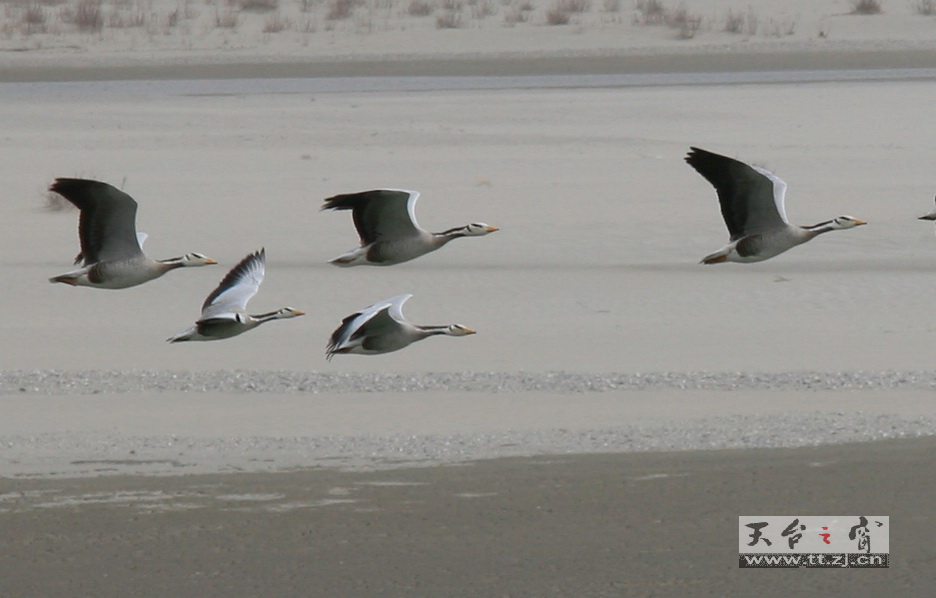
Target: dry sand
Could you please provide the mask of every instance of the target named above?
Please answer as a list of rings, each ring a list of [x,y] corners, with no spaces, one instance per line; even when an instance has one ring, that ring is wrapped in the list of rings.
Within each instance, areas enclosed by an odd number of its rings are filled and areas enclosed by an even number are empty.
[[[368,596],[593,596],[803,594],[878,596],[887,590],[922,596],[931,585],[933,387],[931,311],[936,243],[931,225],[914,220],[932,207],[932,75],[822,75],[814,82],[737,83],[559,78],[553,75],[936,66],[925,35],[899,35],[934,22],[896,7],[883,17],[834,17],[859,32],[837,41],[749,39],[743,48],[714,30],[679,43],[668,35],[609,49],[599,34],[579,49],[550,39],[547,50],[515,49],[480,27],[470,49],[434,53],[435,28],[379,37],[398,51],[381,53],[366,34],[348,32],[361,51],[324,53],[309,61],[279,46],[274,52],[208,50],[187,54],[123,48],[107,35],[75,52],[51,48],[8,54],[0,67],[0,111],[6,201],[0,205],[0,263],[9,291],[3,295],[0,445],[0,594],[14,596]],[[115,293],[48,285],[46,278],[67,270],[77,249],[76,212],[47,210],[44,188],[56,176],[89,176],[118,184],[137,198],[149,253],[160,258],[198,250],[220,260],[220,267],[177,272],[141,287]],[[806,225],[844,213],[868,220],[869,227],[827,235],[764,264],[703,267],[696,262],[726,239],[712,188],[681,161],[690,144],[763,164],[787,180],[790,220]],[[893,517],[891,570],[785,576],[734,569],[735,516],[753,513],[858,513],[866,510]],[[378,186],[418,188],[420,224],[435,231],[479,220],[502,227],[495,236],[457,241],[436,254],[390,269],[337,269],[324,262],[356,244],[348,215],[317,212],[323,197]],[[220,343],[168,345],[162,339],[190,325],[203,298],[237,259],[263,245],[268,251],[267,281],[251,305],[257,313],[289,304],[309,314]],[[470,338],[431,338],[397,354],[324,360],[324,341],[343,316],[382,297],[413,292],[406,314],[419,323],[460,322],[480,331]],[[366,79],[373,75],[510,75],[496,79]],[[198,77],[262,77],[248,82],[204,82]]]

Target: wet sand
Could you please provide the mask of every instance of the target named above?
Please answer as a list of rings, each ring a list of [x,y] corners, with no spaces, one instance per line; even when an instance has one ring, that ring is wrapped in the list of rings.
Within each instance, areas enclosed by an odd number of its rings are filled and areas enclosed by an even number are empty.
[[[4,480],[0,504],[3,556],[0,560],[0,593],[6,596],[188,597],[321,596],[701,596],[758,595],[773,597],[819,593],[837,596],[925,595],[934,584],[932,496],[936,487],[931,458],[936,442],[932,438],[801,449],[709,451],[500,459],[453,466],[347,474],[327,469],[279,473],[47,480]],[[891,568],[878,570],[742,570],[737,567],[737,516],[745,514],[860,514],[872,511],[891,515]]]

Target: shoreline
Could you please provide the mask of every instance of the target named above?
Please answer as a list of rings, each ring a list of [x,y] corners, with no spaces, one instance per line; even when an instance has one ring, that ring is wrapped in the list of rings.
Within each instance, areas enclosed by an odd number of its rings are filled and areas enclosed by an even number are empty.
[[[182,59],[126,56],[111,63],[99,58],[94,64],[86,64],[81,55],[36,56],[34,60],[0,65],[0,83],[37,82],[198,79],[446,76],[491,76],[724,72],[801,70],[854,70],[936,68],[936,53],[930,48],[898,49],[871,44],[850,46],[846,49],[822,49],[779,46],[770,50],[725,47],[695,48],[672,52],[658,50],[642,52],[625,51],[542,54],[521,53],[509,54],[486,53],[429,57],[420,54],[383,57],[370,55],[301,60],[294,56],[275,56],[245,61],[244,56],[194,52]]]

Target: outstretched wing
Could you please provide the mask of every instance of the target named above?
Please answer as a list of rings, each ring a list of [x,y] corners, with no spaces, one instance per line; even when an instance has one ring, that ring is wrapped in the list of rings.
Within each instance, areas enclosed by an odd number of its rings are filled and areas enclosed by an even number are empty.
[[[402,314],[402,305],[413,295],[405,294],[378,302],[360,311],[346,317],[338,328],[332,334],[326,348],[326,352],[329,358],[335,353],[356,345],[359,340],[365,337],[388,333],[397,328],[405,321]]]
[[[765,169],[749,165],[734,159],[693,147],[684,160],[715,187],[719,200],[722,214],[732,240],[751,234],[784,227],[787,223],[784,204],[786,183]]]
[[[217,287],[206,299],[202,307],[202,312],[199,322],[214,318],[232,318],[238,313],[244,312],[249,301],[257,292],[263,280],[265,271],[265,248],[248,255],[228,272]]]
[[[415,217],[414,207],[420,193],[413,191],[386,189],[378,189],[357,193],[339,195],[326,199],[322,209],[345,210],[352,210],[354,222],[363,247],[381,238],[400,238],[419,234],[420,230]]]
[[[48,189],[61,195],[80,209],[79,234],[81,249],[79,256],[86,265],[98,262],[125,259],[142,254],[135,227],[137,203],[127,194],[106,183],[84,179],[58,178]]]

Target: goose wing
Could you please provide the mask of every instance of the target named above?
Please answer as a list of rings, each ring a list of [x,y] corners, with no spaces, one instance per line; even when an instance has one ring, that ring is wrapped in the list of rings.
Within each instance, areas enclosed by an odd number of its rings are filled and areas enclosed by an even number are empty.
[[[386,189],[378,189],[357,193],[339,195],[326,199],[322,209],[345,210],[352,210],[354,223],[363,246],[381,239],[396,239],[420,234],[420,229],[415,217],[414,207],[420,193],[413,191]]]
[[[79,232],[81,251],[78,257],[87,265],[101,261],[110,261],[130,258],[142,254],[135,227],[137,204],[129,195],[106,183],[84,179],[58,178],[48,189],[61,195],[80,209]]]
[[[327,347],[327,353],[331,354],[364,337],[388,333],[405,323],[405,319],[402,314],[402,305],[413,295],[405,294],[378,302],[344,318],[341,325],[333,332]]]
[[[732,241],[746,235],[784,227],[788,224],[784,204],[786,183],[768,171],[725,156],[693,147],[684,160],[697,171],[715,187],[718,196],[722,214]]]
[[[257,292],[263,280],[265,271],[265,248],[248,255],[228,272],[214,291],[208,296],[203,304],[200,322],[217,318],[229,319],[234,318],[236,314],[244,312],[249,301]]]

